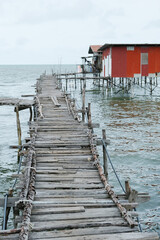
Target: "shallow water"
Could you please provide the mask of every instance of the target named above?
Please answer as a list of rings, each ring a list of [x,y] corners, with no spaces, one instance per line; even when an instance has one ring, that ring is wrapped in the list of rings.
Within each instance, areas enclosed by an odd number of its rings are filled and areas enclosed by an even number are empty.
[[[160,107],[159,86],[155,89],[151,97],[149,91],[142,89],[138,86],[132,88],[129,94],[118,92],[117,89],[106,90],[93,85],[91,80],[87,81],[86,101],[86,105],[91,101],[92,115],[92,121],[96,123],[100,123],[100,128],[94,130],[100,138],[102,129],[106,128],[107,139],[111,140],[108,149],[111,158],[123,185],[125,180],[129,179],[131,187],[141,192],[149,192],[151,197],[149,202],[141,204],[137,209],[140,214],[140,219],[143,224],[143,229],[160,231],[160,168],[159,164],[160,160],[160,146],[159,115]],[[60,70],[64,72],[77,70],[75,65],[64,65],[60,66],[54,65],[38,65],[28,66],[0,66],[0,97],[19,97],[23,94],[34,94],[34,87],[30,87],[36,83],[36,78],[46,70],[50,74],[52,70],[56,72]],[[13,106],[0,106],[0,186],[0,198],[13,184],[13,180],[10,176],[17,171],[17,150],[9,149],[9,145],[17,145],[16,118]],[[76,98],[78,102],[78,107],[81,107],[82,97],[80,93],[80,84],[77,79],[77,88],[75,91],[75,81],[68,82],[68,92],[71,92],[72,96]],[[27,123],[29,116],[28,110],[23,110],[20,114],[22,129],[22,139],[26,138],[28,128]],[[115,186],[115,192],[122,192],[111,169],[109,167],[109,180],[111,184]],[[3,213],[1,208],[0,217],[2,218]],[[10,219],[9,227],[12,227],[12,222]],[[99,152],[102,150],[100,146]]]

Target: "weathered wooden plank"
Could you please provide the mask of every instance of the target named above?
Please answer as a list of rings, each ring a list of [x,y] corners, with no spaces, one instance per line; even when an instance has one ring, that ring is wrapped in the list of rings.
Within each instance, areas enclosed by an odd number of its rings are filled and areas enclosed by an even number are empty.
[[[68,219],[68,220],[81,219],[93,219],[112,217],[119,217],[121,216],[120,213],[116,207],[111,207],[113,208],[101,208],[97,209],[97,208],[90,209],[86,209],[86,211],[81,213],[75,213],[77,214],[72,213],[64,214],[51,214],[51,213],[44,215],[33,215],[31,216],[31,220],[32,222],[36,221],[40,222],[41,221],[45,222],[46,221],[52,221],[52,220],[56,221]]]
[[[101,219],[93,219],[73,220],[55,221],[47,221],[46,223],[40,222],[32,222],[32,231],[43,231],[50,230],[48,231],[57,230],[78,229],[83,228],[81,229],[87,228],[98,227],[119,226],[123,226],[128,227],[126,222],[121,218],[103,218]]]
[[[45,196],[49,198],[53,197],[53,194],[56,194],[54,195],[56,199],[57,198],[61,197],[62,199],[66,198],[67,199],[74,198],[74,202],[76,203],[77,198],[81,198],[80,197],[84,199],[87,198],[92,198],[96,200],[100,200],[98,199],[104,200],[109,198],[107,194],[107,196],[104,194],[100,194],[96,196],[95,195],[94,193],[90,194],[84,194],[84,196],[81,196],[81,192],[79,190],[79,193],[75,193],[74,195],[74,192],[72,198],[71,196],[66,194],[64,196],[61,191],[61,194],[56,192],[52,190],[53,191],[47,192],[47,190],[45,189],[41,189],[41,191],[38,191],[37,189],[37,196],[39,197],[43,197],[43,194],[45,194]],[[96,188],[94,191],[97,190]]]
[[[46,197],[44,193],[42,198],[42,196],[39,196],[35,197],[35,203],[37,202],[44,201],[42,202],[52,201],[53,204],[82,204],[80,205],[87,204],[99,204],[100,206],[106,204],[109,200],[109,203],[111,203],[109,198],[97,199],[93,197],[82,197],[84,196],[75,197],[70,195],[70,197],[65,197],[65,196],[54,197],[54,195],[47,196]],[[34,206],[34,203],[33,204]]]
[[[87,162],[87,161],[80,163],[79,162],[75,163],[68,161],[65,162],[65,160],[60,162],[56,161],[56,165],[55,162],[51,163],[50,161],[49,163],[39,162],[37,164],[37,169],[45,169],[49,168],[47,169],[51,168],[51,169],[55,166],[60,169],[62,168],[63,169],[91,169],[89,170],[93,169],[94,169],[94,168],[91,163]]]
[[[74,181],[78,181],[82,179],[83,180],[85,181],[84,178],[85,176],[86,180],[86,182],[89,181],[94,178],[95,181],[99,181],[99,176],[95,174],[95,178],[94,175],[94,173],[89,175],[88,177],[87,173],[80,174],[76,173],[70,174],[68,172],[67,176],[66,174],[62,175],[56,174],[48,174],[42,173],[42,174],[37,172],[37,179],[40,178],[49,178],[54,179],[56,178],[58,180],[62,180],[62,178],[67,180],[68,179],[74,179]]]
[[[33,100],[29,100],[16,98],[4,98],[0,97],[0,105],[14,105],[12,106],[18,105],[20,107],[27,107],[27,108],[31,107],[34,103],[34,102]]]
[[[65,170],[44,170],[40,171],[42,170],[37,170],[37,173],[42,174],[54,174],[61,175],[62,177],[63,173],[65,175],[67,174],[69,176],[74,176],[69,174],[75,174],[74,177],[78,176],[83,177],[88,176],[86,175],[91,176],[93,177],[95,174],[95,177],[99,175],[98,174],[96,170],[95,171],[93,170],[88,170],[88,172],[84,170],[84,172],[79,169],[78,170],[76,169],[67,170],[69,169]]]
[[[76,161],[80,162],[81,161],[85,162],[86,161],[91,161],[92,163],[91,158],[92,160],[91,155],[83,156],[84,155],[74,156],[66,155],[65,157],[63,156],[53,156],[52,154],[50,155],[45,155],[45,157],[43,156],[39,156],[39,154],[36,158],[38,163],[38,161],[44,161],[46,160],[47,162],[52,161]]]
[[[106,234],[115,233],[132,232],[138,230],[136,229],[130,229],[129,227],[109,226],[108,227],[104,226],[106,227],[102,227],[86,228],[75,229],[56,231],[48,231],[50,232],[44,231],[38,233],[36,232],[31,233],[29,239],[32,240],[37,238],[41,236],[41,238],[46,239],[48,238],[46,237],[53,237],[54,235],[54,239],[62,237],[68,237],[68,240],[70,237],[77,236],[93,235]]]
[[[83,178],[71,178],[65,177],[61,178],[63,177],[60,178],[60,176],[57,180],[57,177],[51,177],[45,176],[45,178],[42,174],[42,176],[38,176],[37,174],[36,181],[37,182],[63,182],[67,183],[70,182],[74,183],[72,182],[77,183],[86,183],[84,184],[88,183],[86,184],[90,183],[95,184],[100,184],[100,182],[99,178],[94,178],[96,179],[92,178],[85,179]]]
[[[82,240],[159,240],[159,237],[157,233],[152,233],[146,232],[148,233],[132,232],[134,233],[129,232],[114,234],[116,233],[108,234],[107,233],[105,234],[94,235],[68,236],[55,238],[55,236],[53,239],[53,234],[52,230],[51,232],[42,232],[42,234],[38,233],[39,234],[33,233],[31,233],[31,237],[30,240],[34,239],[32,238],[33,236],[35,240],[37,239],[42,240],[44,240],[43,235],[45,236],[45,240]]]
[[[68,213],[74,213],[85,212],[85,208],[83,206],[75,207],[59,207],[57,206],[56,208],[52,207],[48,207],[37,209],[33,209],[32,211],[32,215],[38,215],[53,214],[59,214],[63,213],[61,214]]]
[[[15,240],[19,239],[19,233],[15,234],[3,234],[3,236],[0,229],[0,239],[3,240]]]
[[[104,187],[102,183],[101,182],[98,184],[91,183],[85,184],[71,183],[67,184],[63,183],[54,183],[54,184],[51,182],[36,182],[36,189],[53,189],[51,190],[56,189],[104,189]]]
[[[15,206],[15,202],[19,200],[19,197],[8,197],[7,206],[7,207],[11,207]],[[0,198],[0,207],[4,207],[4,198]]]

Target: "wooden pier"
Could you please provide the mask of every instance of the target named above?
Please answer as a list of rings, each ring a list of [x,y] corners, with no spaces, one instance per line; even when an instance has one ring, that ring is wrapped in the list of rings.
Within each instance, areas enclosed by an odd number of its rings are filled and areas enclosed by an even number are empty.
[[[43,75],[38,80],[36,86],[36,95],[34,99],[34,119],[29,122],[29,129],[30,137],[26,141],[19,154],[24,156],[23,161],[24,168],[19,176],[19,182],[17,186],[20,191],[18,197],[13,197],[8,199],[8,206],[14,207],[14,224],[15,228],[11,230],[0,230],[0,239],[47,240],[89,240],[93,239],[98,240],[102,239],[113,240],[155,240],[159,239],[158,234],[154,233],[145,233],[139,232],[138,224],[136,219],[137,215],[133,210],[137,203],[128,202],[127,195],[121,195],[121,198],[116,195],[113,189],[109,184],[101,166],[98,157],[96,146],[97,141],[92,130],[93,125],[89,105],[87,109],[88,124],[81,123],[75,104],[75,99],[71,100],[68,95],[58,89],[56,77]]]

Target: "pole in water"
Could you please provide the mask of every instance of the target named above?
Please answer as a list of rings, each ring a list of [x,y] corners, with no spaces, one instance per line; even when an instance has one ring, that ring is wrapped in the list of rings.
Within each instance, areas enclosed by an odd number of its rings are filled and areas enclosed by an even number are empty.
[[[107,156],[104,145],[102,145],[103,151],[103,161],[104,173],[106,177],[106,178],[108,182],[108,167]],[[102,129],[102,136],[104,143],[106,140],[106,130],[104,129]]]
[[[82,95],[82,120],[84,123],[85,117],[85,88],[83,88]]]

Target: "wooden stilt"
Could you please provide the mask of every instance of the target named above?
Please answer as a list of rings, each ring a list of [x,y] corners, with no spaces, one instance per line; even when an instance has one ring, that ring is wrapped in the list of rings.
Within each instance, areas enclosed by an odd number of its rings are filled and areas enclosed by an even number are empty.
[[[88,103],[88,126],[90,129],[92,124],[91,119],[91,103]]]
[[[103,161],[104,173],[106,177],[106,178],[108,182],[108,169],[107,156],[104,145],[103,144],[102,150],[103,148]],[[104,128],[102,131],[102,137],[105,143],[106,139],[106,131]]]
[[[29,108],[30,114],[29,122],[30,121],[31,123],[32,119],[32,107]]]
[[[17,105],[15,108],[17,123],[17,129],[18,141],[18,145],[21,146],[22,145],[21,134],[21,128],[19,114],[19,108]],[[19,154],[21,150],[22,149],[18,149],[18,164],[20,160],[20,154]]]
[[[85,119],[85,88],[83,88],[82,95],[82,120],[84,123]]]

